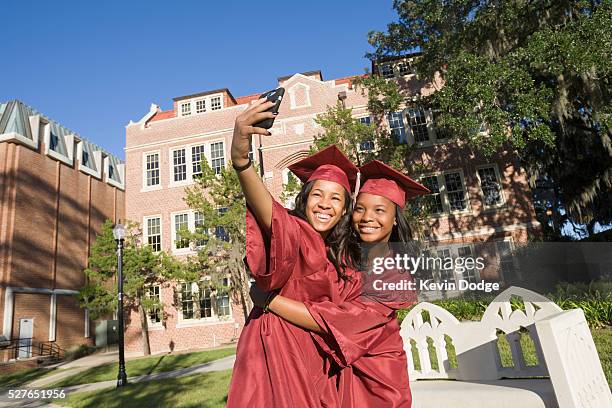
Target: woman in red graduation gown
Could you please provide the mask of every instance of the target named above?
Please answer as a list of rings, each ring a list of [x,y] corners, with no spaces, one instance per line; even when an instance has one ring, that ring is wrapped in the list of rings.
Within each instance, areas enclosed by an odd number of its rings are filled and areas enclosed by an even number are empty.
[[[260,99],[237,117],[231,149],[232,164],[237,172],[247,203],[247,239],[246,258],[248,266],[259,287],[267,291],[279,291],[283,295],[302,302],[325,302],[342,303],[359,283],[359,277],[347,262],[352,258],[348,246],[348,228],[352,211],[351,186],[356,179],[357,169],[338,149],[332,146],[289,167],[305,183],[296,200],[296,210],[293,216],[272,198],[248,159],[249,145],[252,133],[270,135],[267,130],[252,125],[273,115],[265,111],[273,104]],[[334,407],[339,405],[337,391],[328,378],[330,369],[325,365],[326,361],[308,332],[271,313],[265,313],[259,308],[253,308],[240,337],[227,403],[228,407],[244,408],[249,407]]]
[[[373,289],[374,278],[387,282],[398,281],[410,276],[390,269],[383,275],[364,274],[361,295],[357,298],[351,297],[341,304],[330,300],[297,302],[284,296],[275,296],[267,307],[273,312],[293,323],[310,330],[316,343],[342,370],[338,376],[337,385],[341,407],[411,407],[411,399],[407,369],[407,360],[399,330],[395,311],[408,307],[416,301],[415,293],[410,291],[396,292],[381,292]],[[375,160],[360,168],[362,177],[366,180],[358,196],[352,218],[353,226],[364,243],[375,244],[369,248],[371,261],[373,255],[393,256],[387,243],[391,242],[406,243],[410,241],[410,231],[403,214],[406,199],[429,192],[426,188],[381,162]],[[262,297],[258,290],[252,290],[253,296],[256,301]]]

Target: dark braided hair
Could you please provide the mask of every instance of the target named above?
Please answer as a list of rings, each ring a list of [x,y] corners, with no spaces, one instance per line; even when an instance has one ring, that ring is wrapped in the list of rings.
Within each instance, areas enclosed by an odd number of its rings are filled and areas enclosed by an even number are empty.
[[[337,272],[339,279],[347,280],[349,277],[345,274],[346,267],[355,268],[356,260],[359,259],[359,245],[354,235],[351,231],[351,221],[353,209],[353,203],[350,195],[344,188],[344,207],[345,213],[334,227],[329,232],[324,241],[328,247],[327,254],[328,259],[334,266]],[[295,200],[295,209],[291,210],[290,214],[298,217],[308,222],[306,214],[306,207],[307,201],[315,181],[313,180],[303,185]]]

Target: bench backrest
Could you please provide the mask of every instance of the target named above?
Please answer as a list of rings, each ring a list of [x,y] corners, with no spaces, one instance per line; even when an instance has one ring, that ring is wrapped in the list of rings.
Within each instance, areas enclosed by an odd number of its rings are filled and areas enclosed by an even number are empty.
[[[504,377],[511,378],[521,378],[535,376],[549,376],[535,324],[538,321],[561,312],[561,308],[548,299],[534,292],[519,287],[510,287],[496,297],[488,306],[480,321],[472,322],[460,322],[449,312],[434,304],[423,302],[414,307],[403,320],[400,331],[409,362],[409,375],[411,380],[425,379],[492,380]],[[524,348],[531,348],[531,354],[535,353],[537,361],[526,361],[524,356],[528,350]],[[456,356],[456,368],[447,351],[453,349]],[[414,347],[420,367],[415,367],[412,351]],[[506,345],[505,357],[501,355],[500,349],[504,344],[497,345],[500,341]],[[523,308],[515,308],[519,304]]]

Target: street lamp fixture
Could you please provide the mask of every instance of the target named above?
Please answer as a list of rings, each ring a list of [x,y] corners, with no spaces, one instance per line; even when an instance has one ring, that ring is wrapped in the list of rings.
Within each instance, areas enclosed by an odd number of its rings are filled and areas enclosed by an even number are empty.
[[[117,244],[117,257],[118,263],[117,267],[118,273],[118,322],[119,330],[118,334],[119,358],[119,369],[117,381],[117,387],[121,387],[127,384],[127,377],[125,369],[124,345],[123,294],[122,260],[125,234],[125,227],[119,221],[113,229],[113,234]]]

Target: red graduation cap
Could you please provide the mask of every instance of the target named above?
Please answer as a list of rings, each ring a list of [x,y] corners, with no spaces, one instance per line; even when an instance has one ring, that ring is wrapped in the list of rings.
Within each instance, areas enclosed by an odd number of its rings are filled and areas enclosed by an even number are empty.
[[[356,183],[358,169],[334,144],[298,162],[287,167],[304,183],[315,180],[324,180],[336,182],[344,187],[349,193],[353,191]]]
[[[366,180],[359,192],[360,193],[367,193],[381,196],[387,198],[401,207],[405,208],[406,199],[429,193],[428,189],[407,176],[377,160],[373,160],[360,168],[362,179]]]

